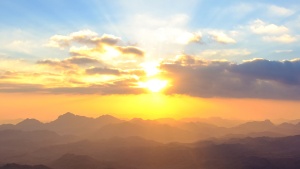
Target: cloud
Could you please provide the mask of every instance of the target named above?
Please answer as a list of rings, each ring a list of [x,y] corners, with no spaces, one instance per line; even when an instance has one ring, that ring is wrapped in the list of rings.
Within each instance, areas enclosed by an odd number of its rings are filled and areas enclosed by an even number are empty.
[[[280,26],[273,24],[268,24],[263,21],[259,19],[256,20],[250,24],[250,29],[253,33],[258,34],[281,34],[289,32],[289,29],[287,27],[280,25],[282,26]]]
[[[268,9],[269,13],[273,15],[274,16],[283,16],[285,17],[293,15],[295,12],[293,10],[278,6],[274,5],[272,5],[268,7]]]
[[[68,58],[66,61],[72,64],[83,65],[87,65],[92,64],[92,65],[101,63],[101,61],[93,58],[81,57],[70,57],[72,58]]]
[[[284,35],[276,36],[265,36],[264,35],[263,40],[270,42],[274,42],[287,43],[291,43],[297,41],[297,38],[292,36],[288,34],[282,34]]]
[[[181,44],[197,43],[201,42],[202,38],[202,36],[201,32],[194,33],[188,32],[181,32],[183,33],[179,34],[177,38],[175,39],[176,43]]]
[[[20,84],[10,83],[0,83],[0,92],[3,93],[29,93],[41,91],[41,90],[43,87],[42,85],[38,84],[24,84],[18,83]]]
[[[134,55],[139,57],[143,57],[145,54],[145,52],[141,49],[137,47],[131,46],[128,46],[124,47],[118,47],[117,49],[124,54]]]
[[[278,53],[289,53],[294,51],[292,50],[276,50],[273,52]]]
[[[115,75],[120,75],[121,73],[122,72],[116,69],[112,69],[106,68],[96,67],[98,68],[92,68],[86,69],[86,73],[92,75],[96,74],[100,74]]]
[[[61,35],[55,35],[51,37],[50,40],[45,46],[50,47],[58,48],[63,49],[70,46],[70,43],[72,39],[70,37]]]
[[[245,63],[238,65],[233,66],[231,70],[234,72],[253,78],[258,79],[266,80],[270,80],[281,83],[281,84],[292,85],[299,85],[300,87],[300,60],[286,61],[271,61],[263,59],[253,59],[255,60],[245,62]]]
[[[60,35],[50,38],[50,42],[58,47],[62,48],[69,47],[69,53],[71,57],[62,60],[56,59],[50,59],[40,60],[36,62],[39,65],[45,65],[51,68],[51,71],[58,71],[69,72],[69,74],[76,72],[80,72],[82,76],[87,74],[92,75],[103,75],[107,74],[116,75],[119,73],[114,70],[121,69],[136,69],[140,63],[144,61],[146,53],[142,48],[136,46],[128,45],[120,40],[122,39],[113,35],[104,34],[100,36],[96,33],[89,30],[80,30],[82,31],[75,32],[65,36]],[[95,78],[90,77],[87,81],[96,81]],[[104,69],[92,69],[95,68],[100,68],[106,68]],[[129,76],[129,73],[126,75]]]
[[[103,44],[112,45],[114,45],[118,43],[118,42],[122,39],[113,35],[105,34],[104,34],[101,36],[100,37],[97,33],[87,29],[85,30],[81,30],[77,32],[74,32],[66,36],[64,35],[55,35],[51,37],[50,36],[50,40],[46,46],[51,47],[53,47],[63,49],[70,47],[72,43],[79,43],[89,45],[95,45],[95,46]]]
[[[210,32],[209,33],[209,34],[213,40],[219,43],[226,44],[236,43],[236,41],[232,38],[228,36],[228,35],[223,32],[219,31],[212,31]]]
[[[38,84],[34,84],[18,83],[20,84],[12,83],[1,83],[0,81],[0,92],[3,93],[41,93],[48,94],[46,93],[55,94],[97,94],[101,95],[120,94],[140,94],[145,93],[145,90],[140,88],[134,87],[136,83],[136,79],[120,79],[122,80],[118,80],[107,83],[98,84],[94,84],[82,86],[70,86],[48,87],[44,85]]]
[[[280,99],[300,99],[300,60],[286,61],[270,61],[262,59],[256,59],[239,64],[226,61],[212,61],[202,60],[195,58],[193,59],[189,57],[191,61],[190,64],[186,64],[186,62],[178,61],[171,63],[167,63],[160,65],[165,77],[169,77],[172,82],[173,86],[169,88],[166,92],[170,94],[182,94],[200,97],[218,97],[241,98],[257,98]]]

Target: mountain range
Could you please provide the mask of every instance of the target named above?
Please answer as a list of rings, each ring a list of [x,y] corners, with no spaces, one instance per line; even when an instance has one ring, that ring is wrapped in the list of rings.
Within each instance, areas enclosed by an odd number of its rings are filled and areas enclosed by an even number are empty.
[[[251,136],[255,137],[262,136],[279,137],[300,134],[300,123],[295,124],[286,122],[278,125],[273,124],[270,120],[245,122],[231,127],[224,127],[223,123],[226,120],[220,120],[220,118],[212,122],[212,119],[197,121],[177,120],[168,120],[164,119],[152,120],[145,120],[136,118],[129,120],[122,120],[109,115],[104,115],[97,118],[91,118],[70,113],[67,113],[60,116],[55,120],[48,123],[43,123],[35,119],[26,119],[14,125],[12,124],[6,124],[0,125],[0,130],[17,130],[28,131],[45,130],[54,132],[61,135],[71,135],[75,137],[84,138],[95,140],[99,139],[115,137],[127,137],[136,136],[161,142],[190,142],[207,139],[216,138],[221,138],[244,137]],[[222,124],[218,125],[217,120]],[[226,123],[230,123],[228,119]]]
[[[246,122],[239,124],[224,126],[224,120],[206,121],[162,119],[154,120],[145,120],[137,118],[129,120],[122,120],[109,115],[104,115],[97,118],[91,118],[67,113],[60,116],[55,120],[48,123],[43,123],[35,119],[26,119],[14,125],[10,124],[0,125],[0,169],[154,169],[184,169],[188,168],[195,169],[201,168],[212,169],[226,169],[230,168],[239,169],[266,169],[270,168],[287,169],[300,168],[300,124],[286,122],[275,125],[270,120]],[[221,123],[219,126],[217,121]]]

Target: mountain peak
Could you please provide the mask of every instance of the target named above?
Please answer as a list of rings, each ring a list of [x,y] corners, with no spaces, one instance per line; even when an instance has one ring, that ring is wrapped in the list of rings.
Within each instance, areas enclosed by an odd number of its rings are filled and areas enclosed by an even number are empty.
[[[61,115],[57,118],[64,118],[75,117],[76,115],[70,112],[68,112],[66,113]]]
[[[104,119],[115,119],[117,118],[111,115],[105,114],[106,115],[102,115],[97,118],[97,119],[101,119],[99,118]]]
[[[18,123],[18,124],[25,123],[42,123],[40,121],[35,119],[28,118],[24,120]]]
[[[24,129],[33,129],[41,127],[43,124],[43,123],[35,119],[26,119],[20,122],[21,123],[16,124],[16,126],[21,128]]]

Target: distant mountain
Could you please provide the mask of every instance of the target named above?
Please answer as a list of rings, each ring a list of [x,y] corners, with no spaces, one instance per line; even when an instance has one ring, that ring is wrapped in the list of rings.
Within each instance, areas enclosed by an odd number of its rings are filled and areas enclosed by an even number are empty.
[[[85,155],[66,154],[63,156],[51,163],[52,168],[57,169],[97,169],[112,168],[112,165],[110,164],[101,162],[89,156]]]
[[[147,121],[139,119],[139,120],[135,119],[128,122],[107,125],[103,127],[96,132],[92,134],[90,138],[94,139],[98,139],[116,137],[123,137],[123,138],[135,136],[142,137],[147,139],[154,140],[162,142],[170,142],[174,141],[189,142],[194,141],[198,139],[197,136],[187,130],[176,127],[173,127],[169,125],[163,124],[158,123],[154,121]]]
[[[271,129],[276,126],[269,120],[264,120],[266,121],[257,121],[247,122],[245,123],[232,128],[231,129],[232,132],[237,133],[248,133],[259,132],[263,132],[267,131]]]
[[[36,130],[40,130],[45,129],[45,127],[43,123],[35,119],[26,119],[16,124],[15,127],[17,129],[29,131]]]
[[[68,112],[60,116],[55,120],[51,122],[47,123],[43,123],[37,120],[33,119],[26,119],[15,125],[11,125],[7,124],[3,125],[0,125],[0,130],[11,129],[15,129],[27,131],[42,130],[50,130],[63,135],[67,134],[76,135],[87,135],[88,132],[92,132],[99,129],[104,126],[108,124],[118,123],[123,121],[109,115],[104,115],[97,118],[96,119],[83,116],[76,115]]]
[[[48,166],[54,169],[78,169],[82,168],[95,169],[184,169],[189,168],[226,169],[230,168],[239,169],[271,169],[275,168],[286,169],[300,169],[300,124],[284,123],[276,125],[269,120],[248,122],[232,127],[221,127],[213,124],[200,121],[183,121],[171,119],[147,120],[136,118],[127,121],[121,120],[109,115],[104,115],[97,118],[91,118],[70,113],[65,113],[50,123],[43,123],[33,119],[27,119],[15,125],[0,125],[0,163],[5,167],[25,169],[30,169],[34,167],[44,167]],[[37,164],[42,164],[45,166],[33,166]]]
[[[29,159],[37,160],[41,159],[48,159],[43,164],[48,164],[54,169],[71,169],[88,168],[92,169],[113,168],[120,169],[125,168],[148,169],[152,168],[161,169],[169,168],[176,169],[196,168],[225,169],[231,168],[238,169],[271,169],[275,168],[286,169],[299,169],[300,165],[300,136],[289,136],[291,137],[273,138],[263,137],[253,138],[231,139],[221,142],[199,142],[191,144],[173,143],[167,144],[163,144],[135,137],[129,138],[119,138],[107,139],[96,141],[85,141],[46,147],[23,156],[24,160]]]
[[[57,119],[48,123],[43,123],[34,119],[26,119],[15,125],[10,124],[0,125],[0,131],[9,129],[14,130],[32,131],[43,130],[47,130],[55,132],[61,135],[75,135],[84,139],[99,139],[117,137],[129,137],[136,136],[158,141],[163,142],[191,142],[201,140],[216,138],[228,138],[249,137],[247,136],[256,137],[266,136],[273,137],[279,137],[283,136],[296,135],[300,134],[300,123],[296,124],[284,123],[277,125],[273,124],[270,120],[260,121],[253,121],[240,124],[233,127],[220,127],[220,125],[228,126],[239,123],[237,121],[224,119],[215,117],[216,118],[198,119],[201,121],[192,121],[197,119],[173,120],[175,119],[142,120],[144,119],[136,118],[127,121],[119,119],[109,115],[103,115],[97,118],[93,118],[77,115],[70,113],[65,113],[57,118]],[[213,123],[219,124],[215,126]]]
[[[5,163],[12,162],[18,162],[19,156],[40,148],[42,147],[59,144],[72,142],[77,140],[78,139],[72,136],[61,136],[54,132],[50,131],[42,130],[36,131],[32,131],[10,130],[3,130],[1,131],[0,132],[0,160],[6,160]],[[28,159],[27,161],[28,163],[32,160]]]

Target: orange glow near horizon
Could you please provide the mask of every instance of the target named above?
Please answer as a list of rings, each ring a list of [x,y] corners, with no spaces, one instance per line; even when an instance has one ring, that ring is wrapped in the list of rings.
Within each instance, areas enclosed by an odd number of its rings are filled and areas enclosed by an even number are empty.
[[[148,93],[150,94],[132,95],[108,95],[104,96],[96,95],[56,95],[34,94],[0,94],[0,103],[1,105],[0,120],[34,118],[44,121],[54,120],[58,116],[67,112],[71,112],[75,114],[91,117],[97,117],[105,114],[109,114],[117,117],[126,119],[135,118],[153,119],[162,118],[172,118],[176,119],[185,118],[195,118],[218,117],[234,119],[255,120],[269,119],[271,117],[275,119],[283,118],[288,119],[295,119],[300,118],[298,111],[300,107],[299,101],[264,100],[260,99],[237,99],[215,98],[198,98],[181,95],[165,95],[161,93]]]

